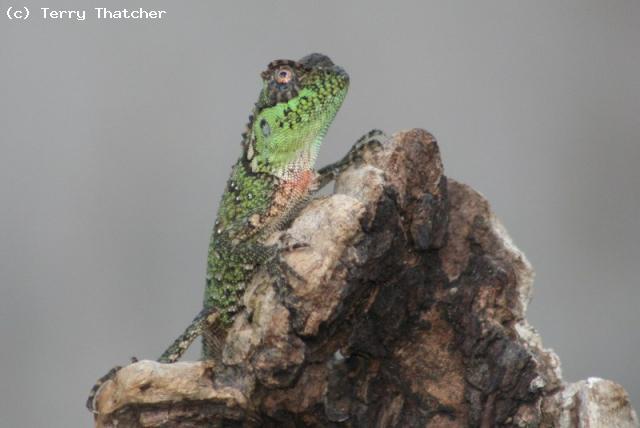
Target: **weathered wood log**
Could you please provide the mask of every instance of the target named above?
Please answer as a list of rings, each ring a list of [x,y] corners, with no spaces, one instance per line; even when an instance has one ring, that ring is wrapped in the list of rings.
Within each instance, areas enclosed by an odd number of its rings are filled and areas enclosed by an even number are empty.
[[[622,387],[597,378],[568,385],[561,380],[559,357],[543,347],[539,336],[524,318],[533,280],[533,270],[523,254],[515,247],[486,200],[468,186],[445,177],[436,141],[427,131],[413,130],[394,135],[379,152],[367,153],[364,160],[338,177],[334,195],[312,201],[286,230],[273,237],[308,244],[285,253],[284,259],[303,279],[289,277],[283,287],[264,272],[258,274],[244,296],[245,309],[229,332],[221,363],[198,362],[167,365],[145,360],[126,366],[98,394],[96,424],[100,427],[308,426],[359,427],[637,427],[637,418]]]

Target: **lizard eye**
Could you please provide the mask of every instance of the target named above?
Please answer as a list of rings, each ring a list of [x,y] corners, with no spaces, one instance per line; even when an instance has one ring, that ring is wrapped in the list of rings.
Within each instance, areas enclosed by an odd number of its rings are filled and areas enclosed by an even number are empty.
[[[275,73],[275,81],[280,84],[286,84],[290,82],[293,76],[291,70],[283,67],[284,68],[279,68]]]

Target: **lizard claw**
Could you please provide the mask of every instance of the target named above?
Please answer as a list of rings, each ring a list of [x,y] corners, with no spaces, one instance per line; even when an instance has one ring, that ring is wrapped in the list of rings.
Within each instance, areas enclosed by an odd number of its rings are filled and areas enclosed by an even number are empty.
[[[354,144],[347,155],[347,157],[351,159],[350,162],[354,162],[363,159],[366,151],[375,152],[379,150],[384,146],[382,142],[387,140],[388,138],[384,132],[378,129],[373,129],[358,139]]]
[[[281,235],[276,244],[271,247],[273,251],[269,259],[265,262],[265,266],[269,275],[276,279],[277,288],[283,290],[287,282],[287,277],[292,277],[299,281],[305,282],[306,280],[289,265],[283,257],[283,252],[291,251],[301,248],[309,247],[308,243],[298,241],[286,233]]]
[[[289,252],[298,249],[302,248],[306,248],[310,246],[308,242],[303,242],[296,239],[288,233],[282,233],[278,239],[278,244],[276,244],[278,252]]]
[[[374,129],[361,137],[356,142],[342,159],[326,166],[318,170],[314,187],[317,190],[321,189],[331,181],[336,179],[336,177],[350,166],[356,164],[367,161],[368,154],[377,152],[383,148],[383,142],[389,139],[384,132],[378,129]]]
[[[267,273],[276,279],[278,287],[281,288],[286,284],[286,279],[288,275],[300,281],[307,281],[298,273],[284,260],[280,254],[279,254],[266,263]]]

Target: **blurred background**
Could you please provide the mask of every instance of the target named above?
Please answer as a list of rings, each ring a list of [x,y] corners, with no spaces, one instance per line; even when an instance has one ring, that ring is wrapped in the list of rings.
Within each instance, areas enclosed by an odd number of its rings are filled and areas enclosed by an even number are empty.
[[[351,91],[321,150],[320,165],[340,157],[363,132],[375,127],[391,132],[412,127],[425,127],[439,139],[447,174],[482,191],[538,272],[528,317],[550,347],[560,355],[565,378],[572,381],[596,375],[622,383],[640,410],[640,281],[637,274],[640,261],[640,4],[637,0],[497,1],[404,1],[400,2],[344,1],[112,1],[102,4],[82,0],[2,2],[0,21],[0,121],[0,425],[8,427],[78,427],[92,424],[83,403],[93,382],[115,364],[127,362],[129,357],[156,358],[200,309],[206,253],[217,204],[231,167],[239,153],[240,136],[260,87],[259,73],[272,58],[297,58],[314,51],[326,53],[351,74]],[[161,21],[97,21],[92,7],[166,9]],[[40,8],[87,9],[87,20],[42,20]],[[8,6],[27,6],[33,15],[26,21],[9,21],[4,14]]]

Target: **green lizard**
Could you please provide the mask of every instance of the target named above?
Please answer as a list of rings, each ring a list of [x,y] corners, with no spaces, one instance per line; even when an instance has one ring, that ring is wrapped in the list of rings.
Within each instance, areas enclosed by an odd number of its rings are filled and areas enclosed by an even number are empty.
[[[259,266],[264,266],[277,276],[283,275],[278,246],[268,246],[264,243],[271,233],[283,227],[308,200],[311,194],[325,185],[357,159],[365,147],[379,144],[380,131],[371,131],[360,139],[342,160],[314,172],[314,165],[322,139],[345,98],[349,84],[349,75],[326,56],[317,53],[306,56],[299,61],[273,60],[261,74],[263,86],[242,139],[242,154],[233,168],[221,201],[210,243],[207,264],[207,274],[203,309],[187,328],[162,355],[158,361],[168,363],[177,361],[198,336],[203,336],[203,359],[219,359],[227,332],[238,312],[242,310],[241,299],[245,289]],[[95,385],[86,404],[93,411],[93,400],[101,384],[112,377],[120,367],[115,367]]]

